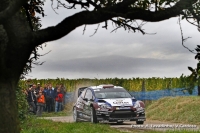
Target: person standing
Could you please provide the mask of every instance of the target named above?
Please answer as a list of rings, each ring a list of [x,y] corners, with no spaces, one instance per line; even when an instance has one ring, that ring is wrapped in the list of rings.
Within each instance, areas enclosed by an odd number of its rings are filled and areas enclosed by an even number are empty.
[[[34,92],[32,87],[31,86],[28,90],[27,95],[27,100],[29,105],[30,111],[32,111],[35,115],[36,113],[36,108],[35,101],[35,97]]]
[[[66,93],[66,89],[63,83],[62,82],[60,89],[62,90],[60,90],[63,95],[63,98],[61,110],[65,110],[64,109],[66,103],[65,102],[66,99],[65,98]]]
[[[37,92],[36,84],[34,84],[32,85],[32,89],[34,96],[34,103],[37,111],[37,105],[36,107],[37,103],[36,95],[38,95],[39,89]]]
[[[55,99],[55,112],[57,112],[61,111],[63,99],[63,94],[61,92],[61,88],[57,88],[57,93]]]
[[[45,97],[43,92],[41,91],[43,90],[39,90],[39,92],[37,96],[36,94],[37,104],[37,112],[36,114],[39,118],[42,114],[45,103]],[[41,87],[40,86],[40,88],[41,88]]]
[[[54,90],[56,94],[57,92],[57,90],[60,86],[61,85],[57,83],[55,89]]]
[[[47,94],[48,88],[48,84],[45,84],[44,86],[44,90],[43,90],[45,97],[45,102],[44,111],[47,112],[48,112],[48,105],[50,105],[49,100],[49,96]]]
[[[41,86],[42,85],[38,82],[37,84],[36,91],[39,91]]]
[[[47,93],[48,101],[47,105],[46,103],[47,108],[48,112],[49,112],[53,111],[54,107],[54,102],[55,94],[54,89],[50,83],[49,86]]]

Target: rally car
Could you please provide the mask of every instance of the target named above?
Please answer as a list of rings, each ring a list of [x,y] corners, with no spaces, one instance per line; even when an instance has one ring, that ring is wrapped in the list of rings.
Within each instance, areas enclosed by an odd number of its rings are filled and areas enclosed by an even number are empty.
[[[93,123],[97,123],[101,121],[104,122],[113,122],[122,123],[125,121],[136,121],[136,124],[143,124],[146,119],[145,116],[145,106],[143,102],[135,99],[127,90],[122,87],[118,86],[110,85],[103,85],[80,88],[78,92],[79,96],[76,102],[73,107],[73,117],[75,122],[82,121],[89,121]]]

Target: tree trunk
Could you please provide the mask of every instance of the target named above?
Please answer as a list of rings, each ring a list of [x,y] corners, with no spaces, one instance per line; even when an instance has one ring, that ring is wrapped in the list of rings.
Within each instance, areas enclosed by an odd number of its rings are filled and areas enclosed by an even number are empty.
[[[0,133],[20,133],[20,124],[18,118],[18,113],[16,99],[16,89],[19,78],[23,71],[23,69],[33,49],[29,40],[31,40],[29,35],[27,34],[30,34],[30,28],[27,23],[25,18],[24,15],[19,12],[18,12],[4,23],[0,26]]]
[[[200,96],[200,86],[198,86],[198,96]]]
[[[18,117],[17,105],[16,100],[16,93],[15,95],[16,84],[13,84],[12,80],[11,80],[4,83],[3,84],[0,80],[0,133],[19,133],[20,131],[20,127]]]

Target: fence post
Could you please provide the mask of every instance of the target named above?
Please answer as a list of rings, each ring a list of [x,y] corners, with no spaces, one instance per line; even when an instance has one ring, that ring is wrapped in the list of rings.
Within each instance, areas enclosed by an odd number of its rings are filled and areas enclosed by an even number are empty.
[[[142,83],[142,91],[141,89],[142,93],[143,101],[145,103],[146,102],[145,97],[145,80],[143,80]]]

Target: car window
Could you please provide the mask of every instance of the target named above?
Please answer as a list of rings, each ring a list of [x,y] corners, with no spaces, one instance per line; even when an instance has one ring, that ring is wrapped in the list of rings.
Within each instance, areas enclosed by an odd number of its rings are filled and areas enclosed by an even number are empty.
[[[88,89],[86,92],[85,97],[83,97],[88,99],[88,100],[92,99],[92,94],[91,90]]]
[[[106,97],[105,93],[95,93],[96,98],[101,98],[99,99],[103,98],[102,99]]]
[[[84,98],[86,90],[84,90],[83,92],[82,90],[81,97]]]
[[[101,99],[102,98],[131,98],[132,97],[126,90],[121,88],[116,88],[118,89],[103,89],[98,91],[94,91],[95,93],[95,95],[96,97]]]

